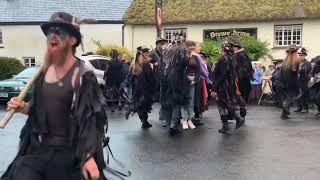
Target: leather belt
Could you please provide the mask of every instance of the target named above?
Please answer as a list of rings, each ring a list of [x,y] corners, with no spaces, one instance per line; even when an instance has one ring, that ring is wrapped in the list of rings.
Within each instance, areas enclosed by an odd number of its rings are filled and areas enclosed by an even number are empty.
[[[56,136],[50,136],[38,135],[37,138],[40,144],[43,144],[51,146],[71,146],[71,144],[68,138],[64,137]]]

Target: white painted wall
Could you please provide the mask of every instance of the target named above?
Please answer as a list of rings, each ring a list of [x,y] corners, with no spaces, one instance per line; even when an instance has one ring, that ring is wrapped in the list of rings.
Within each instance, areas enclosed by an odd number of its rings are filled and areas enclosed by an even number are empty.
[[[0,56],[10,57],[14,57],[20,60],[24,57],[35,57],[36,59],[37,65],[40,65],[43,59],[46,48],[46,40],[43,34],[39,25],[10,25],[0,26],[3,36],[3,48],[0,47]],[[83,35],[83,40],[84,48],[85,52],[93,51],[93,52],[97,50],[97,46],[93,42],[92,40],[99,40],[103,44],[113,44],[122,45],[122,24],[93,24],[89,25],[81,25],[81,31]],[[83,53],[80,47],[77,50],[77,56]]]
[[[262,22],[238,23],[216,23],[194,24],[167,25],[163,28],[187,28],[187,39],[196,41],[201,42],[203,41],[203,29],[220,29],[243,28],[258,28],[258,37],[260,40],[269,42],[272,53],[275,59],[281,59],[285,57],[285,48],[274,48],[274,25],[297,24],[303,24],[302,45],[308,49],[309,53],[309,58],[312,58],[320,54],[320,49],[319,45],[320,39],[319,33],[320,27],[320,20],[293,20],[289,21]],[[126,31],[131,33],[132,38],[128,38],[128,36],[125,36],[125,45],[131,50],[135,50],[136,47],[140,45],[153,46],[156,39],[156,30],[154,26],[150,25],[126,25]]]

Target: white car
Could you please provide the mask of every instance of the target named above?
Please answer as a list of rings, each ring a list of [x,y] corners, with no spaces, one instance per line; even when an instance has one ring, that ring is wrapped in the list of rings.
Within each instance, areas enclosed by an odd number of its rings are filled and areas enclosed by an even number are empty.
[[[96,76],[99,84],[101,88],[103,88],[105,84],[105,82],[103,78],[104,77],[104,73],[107,67],[110,60],[108,57],[97,55],[85,55],[85,54],[79,57],[78,58],[84,62],[90,69],[92,69]]]

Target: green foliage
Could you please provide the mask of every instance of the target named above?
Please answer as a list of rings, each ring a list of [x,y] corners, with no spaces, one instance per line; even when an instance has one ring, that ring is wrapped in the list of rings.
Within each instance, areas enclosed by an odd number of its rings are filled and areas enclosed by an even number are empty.
[[[21,62],[20,61],[14,58],[2,57],[0,57],[0,80],[8,79],[12,78],[12,76],[17,74],[26,68],[21,64]]]
[[[268,58],[273,59],[272,55],[271,54],[271,50],[269,49],[269,45],[271,45],[267,42],[263,42],[253,37],[249,36],[242,36],[244,37],[239,37],[237,38],[240,43],[247,53],[251,59],[252,60],[257,61],[261,59],[265,59],[264,60]]]
[[[269,43],[267,42],[263,42],[253,37],[249,36],[240,36],[238,37],[229,37],[228,39],[234,42],[239,42],[245,50],[246,54],[247,53],[251,60],[256,61],[263,59],[267,59],[268,58],[273,59],[272,54],[271,56],[271,51],[269,48]],[[221,42],[225,39],[220,39],[216,41],[210,40],[205,40],[203,44],[202,45],[202,51],[204,51],[207,55],[208,56],[207,60],[210,61],[216,62],[220,56],[219,51]]]
[[[131,60],[132,58],[132,54],[126,47],[120,46],[114,44],[100,45],[102,44],[98,41],[93,42],[98,46],[98,51],[97,49],[96,54],[101,55],[108,57],[110,57],[110,53],[112,49],[114,49],[118,51],[120,55],[125,54],[127,54]]]
[[[206,60],[209,61],[216,62],[218,60],[219,56],[219,46],[220,48],[219,42],[210,40],[206,40],[201,46],[202,47],[202,51],[206,53],[207,57]]]

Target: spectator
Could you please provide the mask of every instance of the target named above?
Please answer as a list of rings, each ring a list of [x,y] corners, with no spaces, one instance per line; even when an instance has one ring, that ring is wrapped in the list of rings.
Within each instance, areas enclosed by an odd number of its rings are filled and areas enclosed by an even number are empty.
[[[258,62],[254,65],[254,69],[253,80],[251,80],[252,88],[250,101],[253,103],[257,103],[259,100],[261,96],[262,92],[262,81],[263,73],[262,66],[260,62]]]

